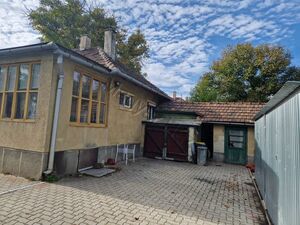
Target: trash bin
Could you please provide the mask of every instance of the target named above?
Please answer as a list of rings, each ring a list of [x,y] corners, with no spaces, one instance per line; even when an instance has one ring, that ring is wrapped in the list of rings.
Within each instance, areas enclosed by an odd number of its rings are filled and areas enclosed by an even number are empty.
[[[204,142],[198,142],[196,143],[197,159],[197,163],[198,165],[202,165],[202,166],[206,164],[207,156],[207,150],[208,148],[206,146]]]

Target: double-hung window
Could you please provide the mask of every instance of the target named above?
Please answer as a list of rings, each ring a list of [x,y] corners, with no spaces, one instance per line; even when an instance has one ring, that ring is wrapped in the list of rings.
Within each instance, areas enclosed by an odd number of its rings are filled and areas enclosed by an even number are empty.
[[[38,94],[40,74],[40,63],[23,63],[21,64],[16,64],[4,66],[0,66],[0,110],[1,118],[8,120],[33,120],[36,118],[36,114]]]
[[[119,101],[120,106],[121,106],[125,108],[130,108],[128,109],[132,108],[133,104],[133,96],[129,94],[124,92],[120,92],[120,96]]]
[[[71,122],[89,125],[106,125],[107,109],[107,83],[80,72],[74,72],[73,77],[73,81],[72,100],[70,120]]]

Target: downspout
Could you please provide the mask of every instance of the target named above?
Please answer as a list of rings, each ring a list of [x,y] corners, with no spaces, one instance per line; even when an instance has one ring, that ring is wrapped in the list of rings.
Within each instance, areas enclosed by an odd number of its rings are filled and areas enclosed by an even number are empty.
[[[60,111],[61,101],[62,90],[64,78],[63,59],[63,55],[59,55],[57,59],[58,75],[58,81],[56,93],[55,106],[53,121],[52,128],[51,139],[49,155],[48,160],[48,166],[47,170],[43,173],[47,175],[52,173],[53,171],[54,164],[54,160],[56,145],[57,132],[59,116]]]

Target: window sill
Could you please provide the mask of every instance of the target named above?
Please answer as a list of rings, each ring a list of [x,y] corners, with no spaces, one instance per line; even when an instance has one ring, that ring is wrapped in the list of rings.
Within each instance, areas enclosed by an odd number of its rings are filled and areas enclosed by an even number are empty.
[[[75,127],[82,127],[97,128],[105,128],[108,126],[105,124],[94,124],[80,123],[70,122],[70,126]]]
[[[121,110],[128,111],[132,111],[133,109],[133,108],[122,106],[120,106],[119,109]]]
[[[37,120],[33,120],[25,119],[27,120],[21,119],[8,119],[2,118],[1,120],[0,118],[0,122],[8,122],[23,123],[35,123],[36,121]]]

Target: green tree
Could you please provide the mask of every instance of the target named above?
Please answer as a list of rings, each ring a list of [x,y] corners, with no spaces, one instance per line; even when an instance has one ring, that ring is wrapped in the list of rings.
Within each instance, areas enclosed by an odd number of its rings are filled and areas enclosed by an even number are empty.
[[[148,57],[149,48],[146,39],[139,29],[128,36],[127,31],[119,27],[115,18],[107,14],[104,9],[96,5],[89,4],[84,0],[40,0],[40,6],[34,10],[29,10],[28,17],[34,29],[40,32],[42,35],[41,39],[46,42],[51,41],[58,43],[68,48],[78,48],[79,40],[82,35],[88,35],[92,41],[92,47],[100,46],[104,46],[104,31],[109,28],[115,29],[117,33],[117,58],[132,70],[139,74],[141,74],[143,60]]]
[[[200,97],[201,93],[205,93],[206,96],[211,95],[215,97],[207,100],[208,101],[266,101],[274,94],[278,91],[285,81],[294,79],[299,76],[297,68],[289,67],[291,58],[290,54],[287,50],[280,46],[263,44],[255,47],[248,43],[228,47],[224,50],[220,59],[213,62],[209,73],[211,78],[209,84],[212,88],[207,88],[207,81],[205,76],[201,79],[191,93],[192,100],[201,101],[205,101],[206,97]]]
[[[200,82],[194,87],[191,93],[191,100],[194,101],[203,102],[207,102],[216,101],[219,93],[218,92],[217,88],[216,88],[214,83],[212,74],[211,73],[207,73],[203,75]]]

